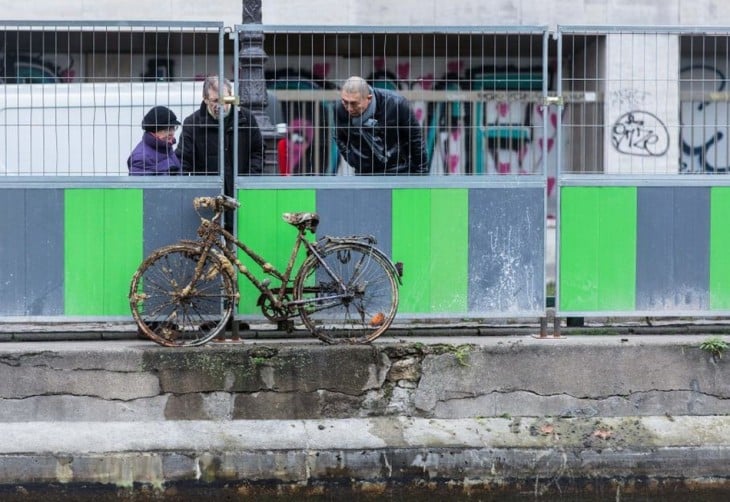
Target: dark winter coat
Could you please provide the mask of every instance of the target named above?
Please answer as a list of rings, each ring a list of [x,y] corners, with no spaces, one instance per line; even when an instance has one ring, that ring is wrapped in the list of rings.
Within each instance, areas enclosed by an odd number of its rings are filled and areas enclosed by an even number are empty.
[[[208,113],[205,102],[201,102],[200,109],[188,116],[183,122],[181,138],[177,149],[177,153],[181,160],[183,172],[198,175],[219,175],[219,121]],[[256,121],[250,111],[244,108],[239,108],[238,175],[261,174],[263,171],[264,149],[262,137]],[[226,166],[231,166],[233,161],[233,111],[224,118],[224,161]]]
[[[394,92],[382,89],[375,88],[371,90],[377,104],[372,117],[366,120],[363,126],[353,125],[350,115],[341,103],[336,106],[334,139],[341,154],[359,175],[389,175],[428,174],[428,162],[420,128],[407,100]]]
[[[132,151],[127,161],[130,176],[131,175],[159,175],[180,174],[181,168],[181,163],[174,150],[174,146],[167,141],[159,139],[150,132],[145,132],[141,140]]]

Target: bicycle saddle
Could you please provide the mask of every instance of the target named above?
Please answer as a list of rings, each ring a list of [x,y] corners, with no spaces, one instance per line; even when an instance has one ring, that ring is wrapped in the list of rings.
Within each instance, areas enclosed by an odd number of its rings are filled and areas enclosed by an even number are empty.
[[[319,222],[319,217],[317,213],[305,212],[298,212],[296,213],[283,213],[282,218],[288,223],[298,228],[302,228],[310,230],[314,234]]]

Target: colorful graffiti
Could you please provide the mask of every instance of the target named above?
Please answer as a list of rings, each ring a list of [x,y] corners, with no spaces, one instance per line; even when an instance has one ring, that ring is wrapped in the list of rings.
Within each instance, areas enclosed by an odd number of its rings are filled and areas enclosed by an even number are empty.
[[[70,56],[63,56],[66,60],[61,63],[54,58],[49,58],[41,54],[23,53],[3,53],[0,59],[0,82],[11,84],[23,84],[73,82],[76,76],[74,68],[74,58]]]

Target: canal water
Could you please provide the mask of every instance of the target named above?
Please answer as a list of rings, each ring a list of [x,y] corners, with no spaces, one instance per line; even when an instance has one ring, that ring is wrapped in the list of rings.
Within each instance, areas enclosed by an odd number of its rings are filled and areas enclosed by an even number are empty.
[[[1,502],[32,501],[56,502],[159,501],[194,502],[200,501],[313,502],[361,502],[379,501],[415,502],[430,501],[467,502],[593,502],[600,501],[623,502],[727,502],[730,498],[730,480],[719,480],[713,488],[711,484],[694,488],[681,482],[649,482],[645,484],[632,481],[630,487],[609,481],[602,487],[590,482],[579,488],[573,480],[561,487],[560,483],[530,489],[526,486],[504,486],[487,490],[479,487],[465,487],[461,484],[451,486],[445,483],[418,482],[407,485],[390,486],[359,484],[355,488],[338,484],[307,486],[279,486],[253,485],[242,483],[212,484],[196,482],[188,482],[155,488],[146,485],[129,488],[121,488],[100,484],[80,484],[76,485],[42,484],[0,488]]]

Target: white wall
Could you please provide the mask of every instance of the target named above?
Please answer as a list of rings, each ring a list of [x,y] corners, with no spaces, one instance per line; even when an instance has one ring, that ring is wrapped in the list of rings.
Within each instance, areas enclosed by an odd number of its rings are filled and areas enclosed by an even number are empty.
[[[663,174],[676,174],[678,170],[676,161],[680,156],[676,126],[679,122],[679,83],[676,77],[679,73],[679,39],[676,35],[638,34],[610,34],[606,36],[607,70],[604,93],[606,97],[604,104],[606,122],[613,125],[604,135],[604,151],[606,155],[604,171],[611,174],[631,174],[640,173]],[[636,57],[637,52],[651,57]]]
[[[730,3],[725,0],[397,0],[338,0],[263,0],[263,23],[268,24],[316,24],[403,25],[547,25],[553,27],[559,24],[591,24],[614,25],[624,24],[679,25],[715,25],[726,24],[730,18]]]
[[[525,25],[590,24],[613,25],[621,24],[658,25],[725,25],[730,19],[730,3],[725,0],[396,0],[262,0],[262,15],[264,24],[320,25],[324,24],[345,25]],[[242,19],[242,0],[209,0],[202,2],[191,0],[162,0],[151,3],[147,0],[36,0],[27,3],[14,0],[0,0],[0,11],[6,20],[129,20],[222,21],[228,26],[240,24]]]
[[[242,22],[242,2],[238,0],[208,0],[204,1],[186,0],[157,0],[153,2],[146,0],[36,0],[30,2],[20,2],[16,0],[0,0],[0,11],[5,20],[119,20],[166,21],[187,21],[224,22],[228,27]]]

